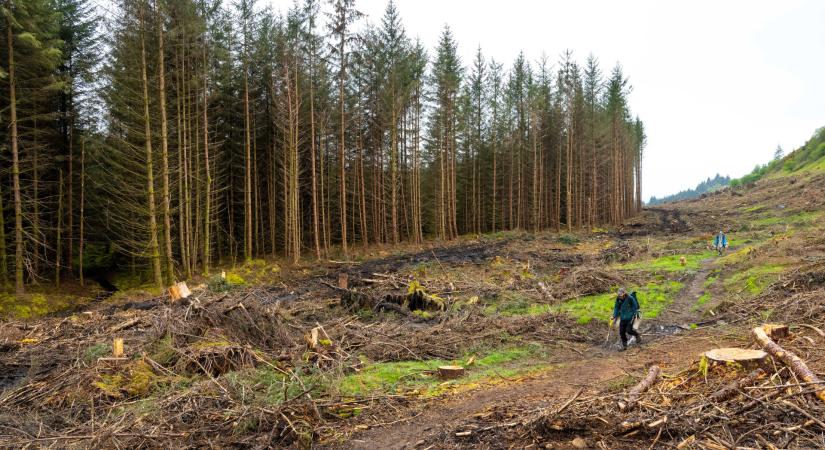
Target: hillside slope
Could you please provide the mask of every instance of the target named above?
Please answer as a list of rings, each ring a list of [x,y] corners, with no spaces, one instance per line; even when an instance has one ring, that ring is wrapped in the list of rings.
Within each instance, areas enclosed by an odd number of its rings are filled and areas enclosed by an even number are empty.
[[[86,310],[33,320],[0,322],[0,441],[11,447],[183,447],[484,448],[589,446],[607,448],[673,447],[716,448],[748,447],[813,448],[825,446],[821,422],[825,408],[813,395],[814,385],[798,382],[779,360],[763,369],[767,374],[723,400],[710,400],[711,394],[748,373],[735,367],[709,367],[700,362],[699,353],[719,346],[755,347],[749,330],[767,321],[789,324],[791,335],[779,343],[803,359],[815,373],[825,373],[825,303],[824,171],[816,161],[792,171],[776,170],[743,188],[722,190],[698,199],[649,209],[616,229],[567,234],[514,232],[463,238],[453,243],[425,245],[402,252],[384,251],[367,260],[275,270],[258,261],[239,268],[225,279],[194,287],[190,300],[171,304],[166,296],[120,297],[90,305]],[[618,285],[637,291],[642,303],[644,344],[618,353],[616,335],[607,325]],[[621,412],[616,405],[655,363],[663,370],[663,381],[641,396],[638,407]],[[732,248],[719,258],[708,247],[720,227],[728,231]],[[454,380],[439,379],[436,368],[449,363],[466,367],[466,375]],[[125,358],[112,358],[112,339],[125,339]],[[347,274],[348,290],[337,287],[341,274]]]

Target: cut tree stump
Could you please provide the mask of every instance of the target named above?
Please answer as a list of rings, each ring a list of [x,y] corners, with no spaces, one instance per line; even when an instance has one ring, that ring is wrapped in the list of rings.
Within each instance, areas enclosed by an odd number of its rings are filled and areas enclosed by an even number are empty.
[[[771,339],[776,340],[789,337],[789,332],[789,328],[787,325],[775,324],[766,324],[762,326],[766,333]]]
[[[338,288],[343,289],[348,289],[348,274],[346,273],[340,273],[338,276]]]
[[[707,351],[703,354],[709,365],[714,364],[725,364],[723,365],[737,364],[747,370],[753,370],[767,366],[767,360],[768,356],[766,352],[760,350],[736,348],[719,348]]]
[[[764,327],[756,327],[752,331],[755,338],[765,350],[774,357],[782,361],[794,374],[805,382],[812,384],[811,388],[818,389],[815,393],[820,400],[825,402],[825,383],[816,374],[811,371],[803,360],[794,354],[787,351],[774,342],[768,334]]]
[[[182,281],[175,284],[168,289],[169,294],[172,301],[174,302],[179,300],[188,298],[191,294],[186,282]]]
[[[440,378],[446,380],[450,380],[459,378],[465,374],[465,370],[462,366],[452,365],[447,366],[439,366],[437,370]]]

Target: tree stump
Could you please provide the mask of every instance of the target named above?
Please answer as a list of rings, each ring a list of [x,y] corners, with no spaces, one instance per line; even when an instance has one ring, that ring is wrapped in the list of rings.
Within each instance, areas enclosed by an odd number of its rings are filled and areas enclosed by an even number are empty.
[[[465,374],[465,370],[462,366],[451,365],[447,366],[439,366],[437,370],[440,378],[446,380],[450,380],[459,378]]]
[[[168,289],[169,294],[172,301],[174,302],[179,300],[188,298],[192,294],[188,287],[186,283],[182,281],[175,284]]]
[[[709,365],[713,364],[736,365],[740,366],[746,370],[753,370],[767,366],[767,360],[768,356],[766,352],[759,350],[736,348],[720,348],[707,351],[703,354]]]
[[[776,340],[788,337],[790,333],[789,332],[789,328],[787,325],[777,324],[765,324],[763,327],[766,333],[771,339]]]

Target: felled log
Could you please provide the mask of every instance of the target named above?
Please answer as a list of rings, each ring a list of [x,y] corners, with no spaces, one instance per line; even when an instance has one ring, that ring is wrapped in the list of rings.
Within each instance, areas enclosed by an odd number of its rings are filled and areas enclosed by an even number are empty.
[[[765,372],[762,368],[758,368],[747,375],[729,384],[713,393],[710,397],[710,400],[714,402],[721,402],[730,399],[739,393],[742,388],[753,385],[758,380],[765,376]]]
[[[656,365],[650,366],[650,368],[646,377],[632,388],[629,392],[625,401],[620,401],[618,405],[622,411],[634,408],[638,402],[641,394],[651,387],[657,381],[660,374],[660,368]]]
[[[453,365],[447,366],[440,366],[437,368],[438,374],[441,379],[448,380],[456,379],[464,375],[465,371],[464,367]]]
[[[794,354],[785,350],[772,340],[763,327],[755,327],[752,331],[756,339],[767,352],[784,363],[796,376],[805,382],[813,384],[818,389],[815,393],[820,400],[825,402],[825,383],[814,374],[807,366],[803,360]]]
[[[764,351],[751,349],[733,348],[720,348],[710,350],[704,353],[705,358],[709,364],[734,365],[740,366],[746,370],[754,370],[767,365],[767,359],[768,355]]]

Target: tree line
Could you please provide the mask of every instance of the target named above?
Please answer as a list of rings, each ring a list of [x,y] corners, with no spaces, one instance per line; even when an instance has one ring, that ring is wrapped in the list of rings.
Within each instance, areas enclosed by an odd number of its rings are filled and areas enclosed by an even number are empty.
[[[522,52],[509,66],[484,56],[480,48],[468,63],[459,58],[456,38],[446,25],[434,50],[406,33],[397,6],[390,2],[378,24],[368,24],[352,0],[303,0],[282,14],[248,0],[226,4],[216,0],[118,0],[105,6],[86,0],[3,0],[0,119],[4,121],[0,191],[0,278],[21,293],[28,284],[80,279],[93,267],[114,265],[141,273],[158,286],[203,273],[218,265],[268,256],[288,259],[348,257],[354,248],[505,230],[570,230],[623,221],[641,208],[641,176],[645,134],[642,122],[630,114],[628,81],[618,63],[605,75],[593,55],[579,63],[568,50],[556,61],[529,61]]]
[[[729,176],[721,176],[720,174],[716,174],[716,176],[712,178],[708,178],[700,183],[694,188],[684,190],[674,194],[659,198],[652,196],[647,204],[651,206],[671,202],[690,199],[697,198],[706,193],[710,193],[730,185],[731,179]]]

